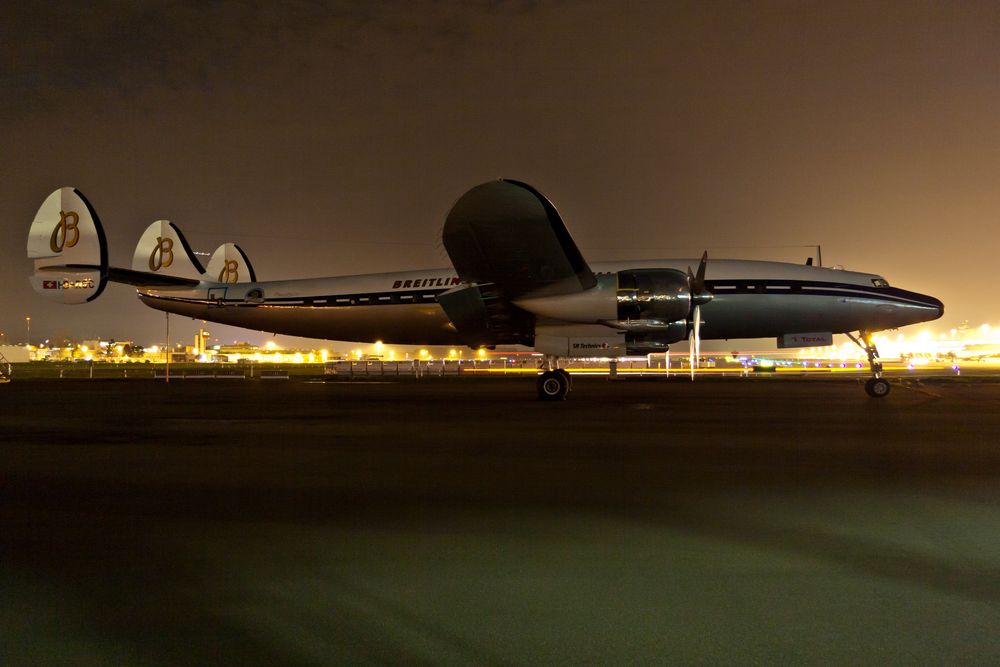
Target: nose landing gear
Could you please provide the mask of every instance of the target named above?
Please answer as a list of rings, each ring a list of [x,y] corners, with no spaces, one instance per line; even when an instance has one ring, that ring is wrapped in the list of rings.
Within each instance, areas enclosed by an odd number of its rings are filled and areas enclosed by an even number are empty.
[[[882,375],[883,369],[876,346],[873,341],[871,332],[860,331],[858,338],[850,333],[846,334],[851,340],[865,351],[868,357],[872,377],[865,384],[865,390],[868,395],[874,398],[883,398],[889,394],[891,387],[890,383]]]

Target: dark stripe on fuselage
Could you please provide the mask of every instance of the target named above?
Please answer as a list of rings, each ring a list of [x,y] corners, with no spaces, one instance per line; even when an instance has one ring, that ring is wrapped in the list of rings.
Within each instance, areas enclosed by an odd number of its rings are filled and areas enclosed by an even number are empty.
[[[891,287],[880,287],[843,283],[773,279],[755,280],[723,280],[706,281],[707,289],[718,295],[731,294],[749,295],[753,294],[846,297],[901,303],[942,308],[941,302],[933,297]],[[423,303],[436,303],[437,296],[447,290],[426,288],[417,290],[405,290],[310,296],[270,297],[265,296],[263,300],[248,300],[244,298],[206,299],[193,299],[182,297],[169,297],[178,300],[239,307],[275,306],[331,308],[362,306],[384,306]]]
[[[879,287],[845,283],[836,283],[819,281],[778,280],[724,280],[706,281],[706,288],[716,294],[794,294],[808,296],[852,297],[891,302],[902,302],[929,307],[941,308],[942,304],[937,298],[892,287]]]
[[[232,306],[303,306],[324,308],[329,307],[424,304],[437,302],[436,296],[446,291],[445,289],[427,289],[403,291],[358,293],[318,296],[266,297],[262,300],[250,301],[243,298],[208,299],[182,299],[191,301]]]

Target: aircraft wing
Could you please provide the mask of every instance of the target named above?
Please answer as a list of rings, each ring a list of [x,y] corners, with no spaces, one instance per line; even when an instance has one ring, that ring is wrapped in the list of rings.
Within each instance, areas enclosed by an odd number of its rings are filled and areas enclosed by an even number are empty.
[[[593,288],[596,284],[596,278],[577,248],[554,206],[540,193],[525,183],[509,180],[497,180],[480,185],[470,190],[458,200],[451,210],[444,225],[443,243],[461,281],[472,284],[493,284],[503,299],[570,294]]]

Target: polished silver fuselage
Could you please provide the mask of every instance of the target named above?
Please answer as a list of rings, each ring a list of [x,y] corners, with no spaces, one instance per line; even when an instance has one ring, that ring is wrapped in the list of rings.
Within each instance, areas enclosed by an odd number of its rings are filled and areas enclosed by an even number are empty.
[[[437,301],[438,294],[461,284],[453,269],[434,270],[315,279],[229,284],[203,282],[195,289],[141,289],[139,299],[153,308],[198,319],[269,332],[331,340],[426,345],[461,345],[461,338]],[[714,260],[709,263],[705,282],[715,297],[702,307],[702,339],[763,338],[806,332],[878,331],[938,318],[944,311],[940,301],[928,296],[888,286],[879,275],[784,263],[738,260]],[[699,260],[680,259],[597,263],[590,265],[598,279],[598,288],[569,296],[576,301],[575,312],[592,300],[594,324],[614,318],[601,316],[612,311],[617,271],[641,269],[673,269],[685,271]],[[558,323],[558,302],[554,302],[556,317],[546,316],[546,324]]]

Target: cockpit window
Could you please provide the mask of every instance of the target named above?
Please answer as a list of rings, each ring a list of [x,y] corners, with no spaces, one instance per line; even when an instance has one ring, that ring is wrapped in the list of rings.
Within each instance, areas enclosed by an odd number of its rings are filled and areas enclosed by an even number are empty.
[[[885,279],[881,278],[873,278],[872,281],[873,285],[878,288],[885,288],[889,287],[889,283]]]

